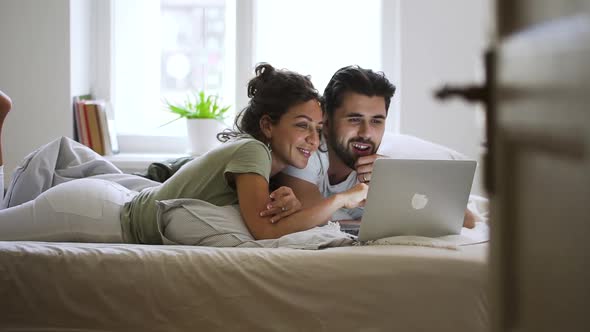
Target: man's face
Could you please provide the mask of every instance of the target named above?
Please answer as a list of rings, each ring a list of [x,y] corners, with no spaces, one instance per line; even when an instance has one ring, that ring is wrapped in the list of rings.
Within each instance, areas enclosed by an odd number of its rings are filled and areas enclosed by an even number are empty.
[[[345,164],[352,169],[355,169],[354,165],[359,157],[368,155],[375,154],[381,142],[385,128],[386,113],[385,100],[383,97],[375,96],[371,97],[353,92],[349,92],[344,95],[342,103],[335,111],[332,118],[325,122],[326,139],[329,146],[343,162]]]

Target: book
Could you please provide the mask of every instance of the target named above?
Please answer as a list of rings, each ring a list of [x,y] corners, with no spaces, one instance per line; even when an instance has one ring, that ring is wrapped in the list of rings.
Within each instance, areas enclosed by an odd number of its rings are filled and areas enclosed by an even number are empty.
[[[116,134],[116,130],[114,126],[114,121],[113,117],[109,113],[109,108],[107,107],[107,103],[101,101],[97,103],[98,114],[99,116],[99,121],[104,149],[106,155],[115,154],[119,151],[117,138]]]
[[[84,109],[89,135],[89,147],[99,154],[101,155],[105,155],[105,151],[103,145],[103,140],[99,123],[99,117],[97,105],[97,102],[93,100],[89,100],[84,102]]]
[[[89,100],[93,97],[89,94],[84,95],[76,96],[73,99],[73,126],[74,124],[73,132],[73,136],[75,141],[82,143],[82,126],[79,113],[80,113],[80,102],[84,100]]]
[[[104,102],[101,101],[96,103],[99,128],[101,140],[103,147],[105,155],[110,155],[113,153],[111,147],[108,128],[107,119],[107,115],[105,109]]]
[[[80,126],[80,143],[89,147],[91,143],[89,138],[88,131],[88,126],[86,118],[86,114],[84,110],[84,102],[79,100],[78,105],[78,114]]]
[[[79,97],[74,97],[73,106],[73,138],[75,141],[80,142],[80,138],[81,132],[78,110],[78,102],[77,98]]]

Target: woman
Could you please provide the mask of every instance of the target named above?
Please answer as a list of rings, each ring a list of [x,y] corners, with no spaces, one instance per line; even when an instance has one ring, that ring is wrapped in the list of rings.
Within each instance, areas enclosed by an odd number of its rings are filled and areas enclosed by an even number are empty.
[[[162,240],[156,225],[156,201],[180,198],[200,199],[219,206],[238,203],[245,224],[255,239],[269,239],[312,228],[325,223],[335,211],[342,207],[351,208],[363,204],[368,186],[361,184],[340,195],[336,195],[309,209],[297,210],[298,205],[288,188],[280,188],[271,194],[277,199],[269,201],[269,179],[288,165],[304,169],[312,152],[317,151],[322,123],[319,95],[308,78],[293,72],[274,69],[269,63],[256,66],[255,76],[248,84],[249,103],[236,120],[237,131],[220,133],[219,137],[227,143],[185,165],[176,174],[161,185],[135,192],[109,181],[94,179],[78,179],[58,185],[44,192],[33,200],[20,205],[0,211],[0,240],[25,240],[161,244]],[[281,223],[272,222],[281,217]],[[286,200],[277,198],[286,195]]]

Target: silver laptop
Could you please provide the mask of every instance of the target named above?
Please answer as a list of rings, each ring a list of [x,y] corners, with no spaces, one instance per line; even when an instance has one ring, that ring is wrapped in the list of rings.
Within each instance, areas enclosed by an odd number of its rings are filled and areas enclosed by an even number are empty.
[[[460,233],[476,167],[476,161],[456,160],[415,160],[379,159],[375,162],[370,186],[359,233],[359,241],[365,241],[400,235],[413,235],[435,237]]]

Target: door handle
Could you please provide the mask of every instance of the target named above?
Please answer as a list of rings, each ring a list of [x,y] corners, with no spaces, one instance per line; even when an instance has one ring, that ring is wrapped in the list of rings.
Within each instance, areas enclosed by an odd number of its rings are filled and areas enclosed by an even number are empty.
[[[461,86],[445,85],[435,92],[435,97],[440,100],[446,100],[455,97],[459,97],[468,102],[478,102],[483,104],[485,110],[486,126],[485,142],[482,143],[486,148],[486,152],[484,158],[484,180],[486,191],[490,194],[494,194],[494,171],[493,173],[495,159],[494,144],[494,138],[496,122],[496,64],[496,54],[493,48],[489,48],[484,54],[485,80],[483,85],[467,85]]]
[[[443,100],[448,99],[452,97],[460,97],[468,102],[480,102],[485,103],[488,97],[487,94],[488,93],[486,85],[476,85],[458,86],[444,85],[441,89],[437,91],[435,95],[439,100]]]

